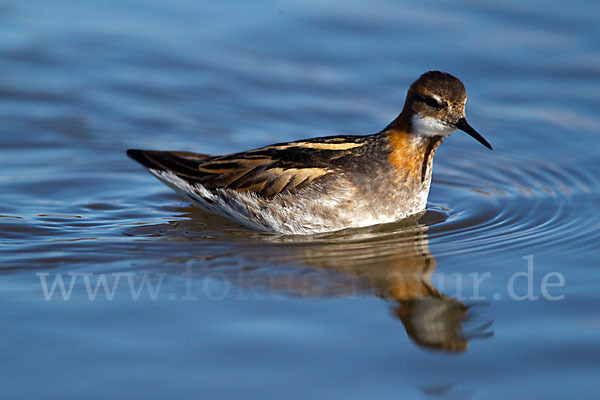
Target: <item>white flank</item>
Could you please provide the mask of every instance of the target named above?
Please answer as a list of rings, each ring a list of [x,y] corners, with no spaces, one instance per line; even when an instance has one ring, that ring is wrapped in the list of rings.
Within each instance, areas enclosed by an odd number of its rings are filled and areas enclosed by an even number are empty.
[[[410,204],[409,210],[396,210],[392,213],[377,213],[369,212],[368,205],[358,205],[357,209],[338,216],[332,220],[330,215],[336,215],[336,211],[347,200],[344,194],[337,196],[332,190],[325,199],[309,194],[291,199],[284,194],[277,195],[267,202],[252,192],[238,192],[227,189],[208,190],[202,185],[189,183],[172,172],[153,169],[149,169],[152,174],[185,198],[190,200],[201,208],[209,212],[221,215],[251,229],[263,231],[290,234],[311,234],[323,232],[327,232],[350,227],[361,227],[396,221],[400,219],[421,211],[425,207],[427,196],[427,190]],[[322,189],[318,184],[311,189],[321,193]]]
[[[149,169],[151,173],[178,193],[185,198],[191,200],[204,210],[220,215],[233,220],[247,227],[257,230],[269,230],[269,228],[258,221],[254,222],[248,218],[248,210],[244,205],[237,202],[232,198],[227,198],[211,192],[202,185],[198,184],[192,185],[182,179],[172,172],[153,169]],[[242,193],[240,197],[247,197],[250,201],[251,194]]]

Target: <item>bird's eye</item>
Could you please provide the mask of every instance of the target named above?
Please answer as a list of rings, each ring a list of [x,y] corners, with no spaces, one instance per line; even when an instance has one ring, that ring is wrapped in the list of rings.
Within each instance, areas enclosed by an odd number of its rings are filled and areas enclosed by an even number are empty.
[[[425,96],[424,101],[429,107],[436,108],[441,108],[442,106],[441,102],[436,99],[432,97],[426,97]]]

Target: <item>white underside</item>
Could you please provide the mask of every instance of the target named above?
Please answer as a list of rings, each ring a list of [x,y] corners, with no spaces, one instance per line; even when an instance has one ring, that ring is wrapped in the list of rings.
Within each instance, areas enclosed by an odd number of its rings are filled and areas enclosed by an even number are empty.
[[[227,189],[219,189],[212,193],[200,184],[192,185],[171,172],[150,169],[150,172],[185,198],[191,200],[199,207],[209,212],[223,216],[252,229],[270,232],[290,234],[310,234],[333,231],[353,227],[362,227],[393,222],[417,213],[425,209],[428,191],[413,199],[414,203],[404,210],[393,209],[393,213],[378,212],[365,205],[358,204],[355,208],[340,213],[340,208],[345,201],[345,197],[328,196],[324,198],[320,196],[296,196],[281,194],[268,201],[251,192],[239,192]]]

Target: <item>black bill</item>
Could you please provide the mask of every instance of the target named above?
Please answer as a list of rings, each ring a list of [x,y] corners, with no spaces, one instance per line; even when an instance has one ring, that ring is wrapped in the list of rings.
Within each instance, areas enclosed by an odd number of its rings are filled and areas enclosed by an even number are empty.
[[[492,146],[473,128],[469,125],[466,119],[467,118],[462,118],[456,123],[455,127],[465,132],[489,149],[492,150]]]

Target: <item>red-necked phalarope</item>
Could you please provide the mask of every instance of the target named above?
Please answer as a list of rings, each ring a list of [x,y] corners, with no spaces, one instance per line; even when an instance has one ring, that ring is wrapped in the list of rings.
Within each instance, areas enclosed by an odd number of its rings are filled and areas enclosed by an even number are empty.
[[[381,132],[363,136],[333,136],[276,144],[240,153],[219,156],[173,151],[127,150],[127,154],[149,169],[151,173],[204,210],[222,215],[253,229],[290,234],[308,234],[392,222],[425,211],[431,180],[433,156],[443,139],[459,128],[490,149],[491,145],[467,123],[465,116],[466,92],[461,80],[447,73],[431,71],[424,74],[409,87],[402,113]]]

